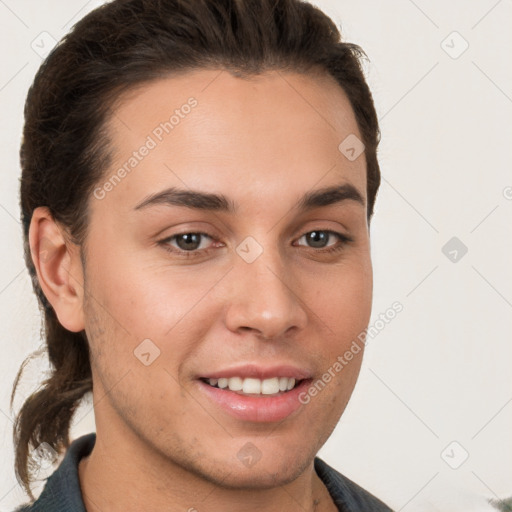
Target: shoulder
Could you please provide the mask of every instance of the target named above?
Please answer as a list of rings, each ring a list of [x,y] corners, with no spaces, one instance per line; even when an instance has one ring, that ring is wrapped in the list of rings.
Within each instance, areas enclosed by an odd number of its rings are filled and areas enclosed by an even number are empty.
[[[334,469],[317,457],[314,462],[316,472],[327,488],[334,502],[338,507],[340,511],[351,512],[361,512],[370,510],[373,512],[393,512],[392,509],[380,500],[357,484]]]

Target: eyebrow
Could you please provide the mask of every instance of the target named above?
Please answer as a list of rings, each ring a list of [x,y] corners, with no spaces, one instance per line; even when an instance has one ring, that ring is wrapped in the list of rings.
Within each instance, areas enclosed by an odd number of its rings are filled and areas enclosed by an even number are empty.
[[[224,195],[193,190],[187,190],[171,187],[153,194],[147,197],[134,208],[134,210],[139,210],[158,205],[178,206],[201,210],[223,212],[231,214],[235,214],[238,208],[237,203]],[[346,201],[354,201],[364,206],[365,202],[359,191],[351,184],[347,183],[341,185],[328,187],[308,192],[302,196],[294,208],[300,212],[302,212],[319,207],[323,207]]]

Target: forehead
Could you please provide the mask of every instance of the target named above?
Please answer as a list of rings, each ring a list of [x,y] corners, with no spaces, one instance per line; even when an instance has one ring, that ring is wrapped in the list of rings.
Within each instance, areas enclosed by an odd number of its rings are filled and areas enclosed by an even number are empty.
[[[107,125],[112,140],[113,162],[103,181],[124,167],[122,180],[114,185],[108,199],[133,206],[143,197],[164,187],[175,186],[213,191],[220,189],[229,195],[240,197],[250,189],[257,196],[277,194],[284,198],[287,191],[293,196],[315,187],[349,182],[358,188],[362,196],[366,197],[366,165],[363,153],[358,159],[348,160],[338,147],[348,137],[361,138],[351,105],[341,87],[328,75],[306,75],[273,71],[248,78],[238,78],[223,70],[196,70],[141,85],[122,97],[114,107]]]

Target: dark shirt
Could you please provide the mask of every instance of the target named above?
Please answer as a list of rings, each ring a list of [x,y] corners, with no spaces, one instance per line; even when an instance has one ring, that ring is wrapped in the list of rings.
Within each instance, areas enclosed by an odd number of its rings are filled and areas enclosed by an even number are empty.
[[[48,479],[38,499],[32,504],[27,504],[17,508],[14,512],[86,512],[81,492],[78,473],[78,465],[81,459],[89,455],[93,448],[96,437],[96,433],[90,433],[79,438],[72,442],[67,451],[64,458],[58,468]],[[392,510],[372,495],[350,480],[336,471],[320,459],[315,457],[314,465],[316,472],[328,490],[339,511],[346,512],[388,512]]]

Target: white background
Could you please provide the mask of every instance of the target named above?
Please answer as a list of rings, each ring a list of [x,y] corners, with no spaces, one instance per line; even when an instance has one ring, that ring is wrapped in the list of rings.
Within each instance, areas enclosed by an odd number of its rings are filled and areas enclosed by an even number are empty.
[[[512,188],[511,158],[512,70],[511,0],[414,0],[318,0],[314,3],[323,8],[341,26],[345,39],[361,45],[370,58],[367,70],[381,123],[382,139],[379,154],[383,179],[371,228],[375,283],[372,323],[397,300],[405,309],[368,344],[359,383],[335,433],[319,453],[324,460],[400,511],[468,511],[492,510],[485,500],[512,496],[512,395],[511,362],[512,264]],[[0,476],[0,510],[8,512],[27,499],[14,478],[10,393],[15,374],[23,359],[40,345],[38,308],[23,261],[18,196],[20,169],[18,161],[24,97],[42,58],[30,46],[44,31],[59,40],[77,20],[102,2],[78,0],[0,0],[0,37],[2,52],[0,83],[1,126],[0,141],[1,182],[0,201],[1,266],[0,271]],[[30,365],[15,404],[16,411],[46,367],[43,359]],[[89,401],[77,413],[71,439],[95,429]],[[469,249],[453,263],[441,250],[455,236]],[[458,463],[466,451],[470,457],[457,469],[450,468]]]

